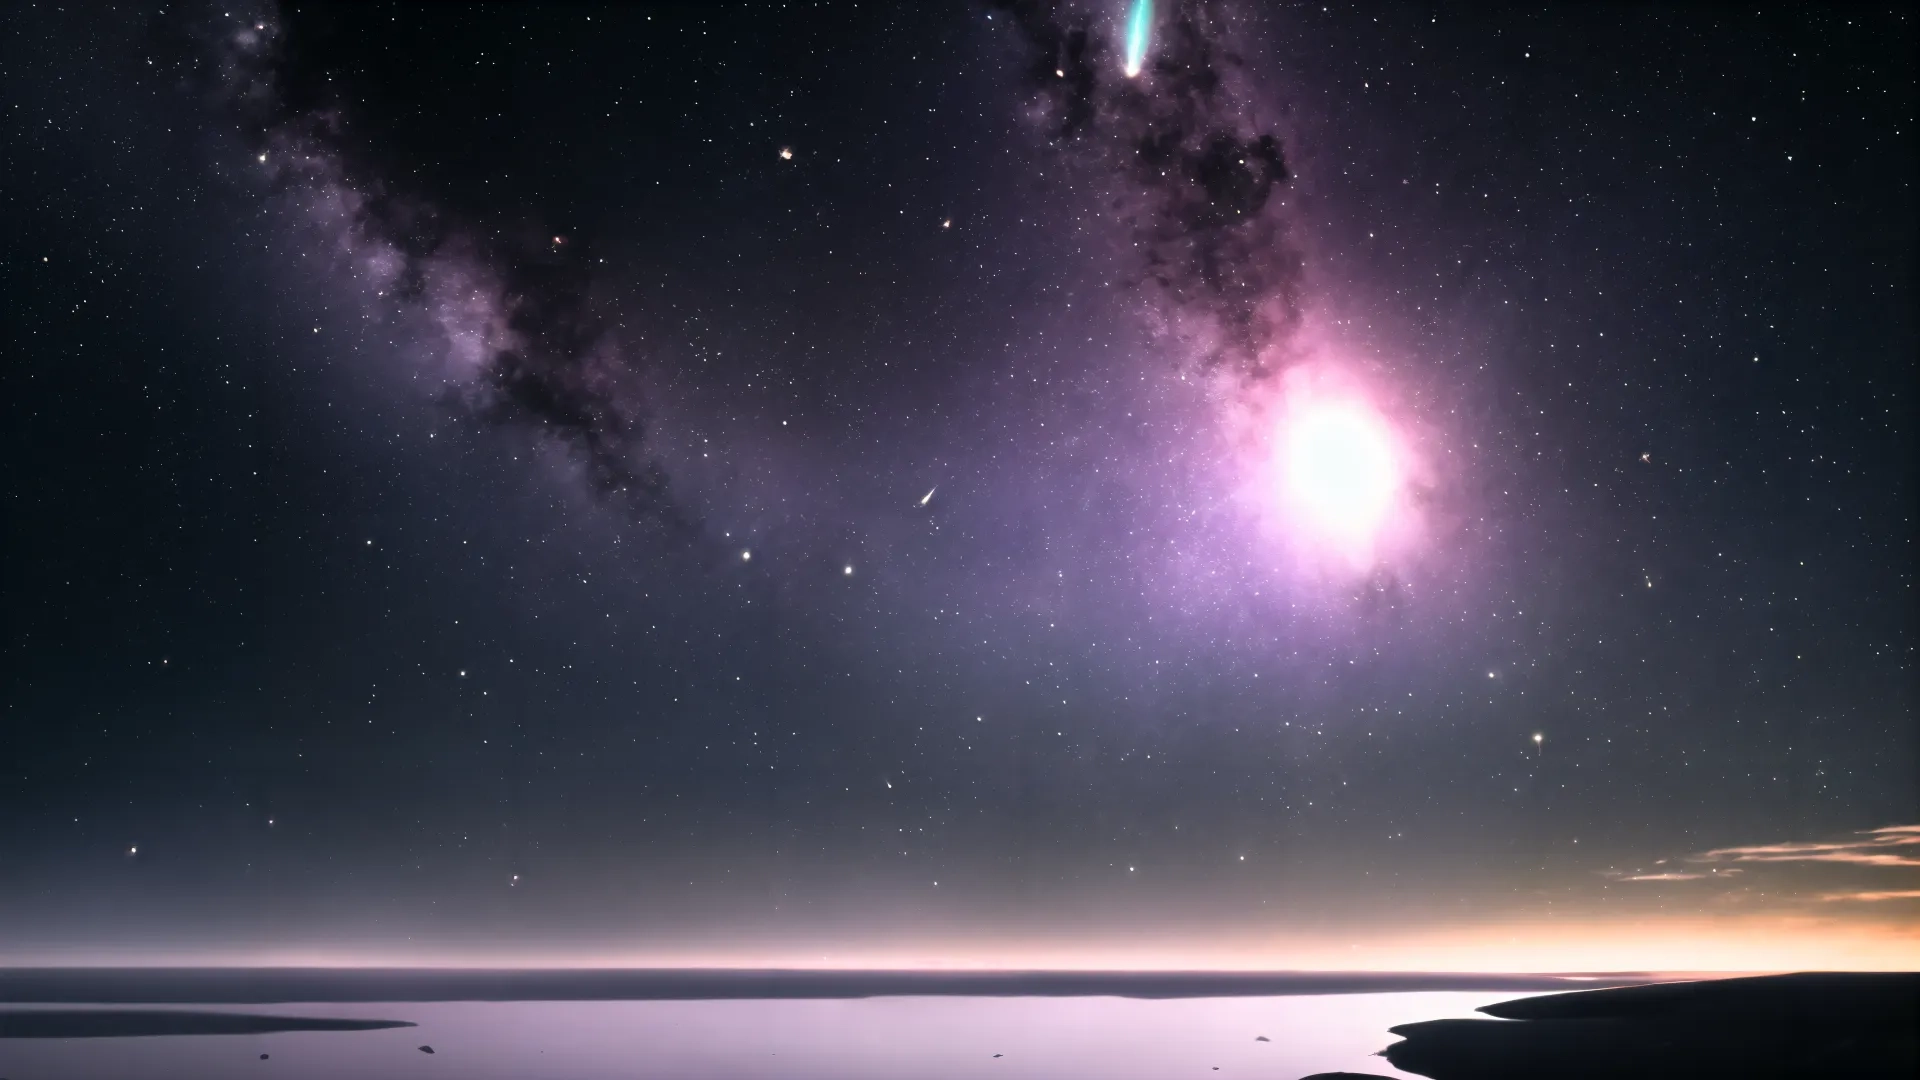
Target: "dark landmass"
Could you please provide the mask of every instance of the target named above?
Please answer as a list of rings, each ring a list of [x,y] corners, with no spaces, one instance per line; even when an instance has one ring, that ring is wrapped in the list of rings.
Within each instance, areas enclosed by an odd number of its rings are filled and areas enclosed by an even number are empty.
[[[1501,975],[1437,973],[1001,972],[840,971],[709,969],[542,970],[510,969],[148,968],[0,969],[0,1003],[64,1004],[95,1003],[261,1004],[291,1002],[842,999],[888,996],[1114,996],[1151,999],[1375,993],[1415,991],[1533,991],[1642,983],[1654,976],[1615,973],[1603,975]]]
[[[1390,1030],[1404,1039],[1383,1051],[1394,1067],[1440,1080],[1488,1080],[1613,1077],[1765,1080],[1920,1076],[1920,974],[1808,973],[1640,986],[1519,999],[1481,1008],[1495,1020],[1442,1020],[1396,1026]]]
[[[217,1012],[163,1010],[29,1010],[0,1010],[0,1038],[88,1038],[181,1035],[233,1035],[307,1031],[362,1031],[416,1026],[410,1022],[395,1020],[299,1017]]]

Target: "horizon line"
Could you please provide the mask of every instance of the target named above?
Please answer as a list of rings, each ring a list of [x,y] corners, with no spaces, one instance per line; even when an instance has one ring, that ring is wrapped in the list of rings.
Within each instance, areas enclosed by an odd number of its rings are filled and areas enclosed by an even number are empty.
[[[1357,971],[971,970],[736,968],[548,968],[63,966],[59,967],[0,967],[0,1004],[93,1004],[486,1001],[836,999],[916,996],[1181,998],[1332,995],[1446,991],[1529,992],[1582,989],[1687,980],[1686,974],[1637,972],[1575,973],[1401,972]]]

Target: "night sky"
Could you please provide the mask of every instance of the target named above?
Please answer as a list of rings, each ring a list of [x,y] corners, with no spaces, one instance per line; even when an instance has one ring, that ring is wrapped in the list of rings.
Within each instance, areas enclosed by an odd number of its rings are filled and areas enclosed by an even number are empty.
[[[0,762],[0,961],[1683,969],[1920,965],[1920,734],[1914,719],[1915,88],[1912,14],[1851,7],[1367,7],[1161,2],[1138,76],[1126,75],[1125,0],[1086,3],[494,6],[8,5],[0,38],[6,575]]]

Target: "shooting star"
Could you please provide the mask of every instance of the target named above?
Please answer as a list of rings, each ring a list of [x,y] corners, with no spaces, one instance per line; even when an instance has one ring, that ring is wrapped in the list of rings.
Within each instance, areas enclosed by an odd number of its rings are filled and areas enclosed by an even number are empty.
[[[931,489],[919,501],[919,505],[923,507],[927,505],[937,490],[937,486]]]
[[[1153,0],[1133,0],[1126,25],[1124,71],[1128,77],[1136,77],[1140,72],[1150,44],[1153,16]]]

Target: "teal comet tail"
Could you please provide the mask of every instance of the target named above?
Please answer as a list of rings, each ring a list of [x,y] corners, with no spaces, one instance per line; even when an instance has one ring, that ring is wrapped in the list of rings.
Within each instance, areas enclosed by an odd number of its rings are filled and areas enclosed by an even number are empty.
[[[1125,74],[1130,77],[1136,76],[1140,71],[1150,43],[1153,17],[1153,0],[1133,0],[1126,26],[1125,45]]]

